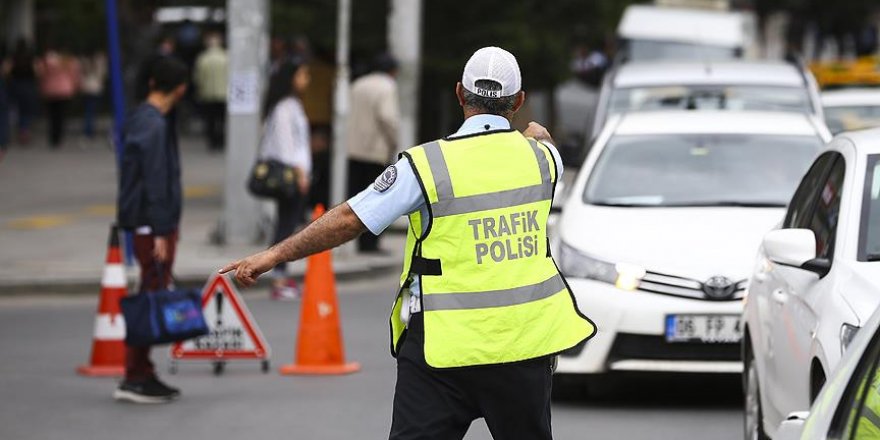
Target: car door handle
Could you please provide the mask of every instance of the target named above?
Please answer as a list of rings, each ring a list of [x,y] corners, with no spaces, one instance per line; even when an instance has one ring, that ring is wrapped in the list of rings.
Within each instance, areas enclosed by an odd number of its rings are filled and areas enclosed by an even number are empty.
[[[771,292],[771,297],[774,302],[778,304],[783,304],[787,301],[788,295],[785,290],[781,289],[776,289]]]

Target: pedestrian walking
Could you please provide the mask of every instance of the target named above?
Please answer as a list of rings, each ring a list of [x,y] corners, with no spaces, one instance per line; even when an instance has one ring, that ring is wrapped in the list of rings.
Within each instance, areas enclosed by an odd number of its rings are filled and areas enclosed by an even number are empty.
[[[198,57],[195,64],[194,80],[197,96],[205,124],[205,135],[210,151],[219,151],[223,149],[225,138],[225,128],[228,70],[228,55],[222,44],[222,38],[217,32],[206,36],[206,48]]]
[[[19,38],[16,42],[11,58],[5,63],[3,70],[8,74],[8,95],[10,103],[10,111],[15,114],[16,137],[19,144],[26,145],[30,142],[31,134],[31,123],[37,107],[38,96],[35,66],[36,59],[27,41],[23,38]]]
[[[169,114],[186,92],[188,73],[185,65],[169,56],[156,61],[149,76],[149,92],[145,101],[133,110],[126,123],[124,133],[124,152],[120,172],[117,212],[119,227],[134,233],[134,252],[140,267],[140,280],[139,293],[152,292],[169,286],[173,281],[171,274],[175,258],[182,207],[181,173],[177,133]],[[125,378],[114,393],[114,399],[139,403],[159,403],[169,401],[179,396],[180,391],[163,383],[157,378],[154,366],[150,359],[150,347],[129,346],[126,350],[126,367]]]
[[[273,244],[281,242],[293,233],[304,221],[304,209],[309,190],[312,165],[309,124],[301,102],[301,97],[311,81],[308,67],[295,59],[282,62],[271,77],[263,110],[264,126],[259,148],[259,159],[264,160],[275,160],[293,169],[298,185],[299,193],[292,197],[275,199],[277,211]],[[273,283],[271,294],[272,299],[289,300],[298,298],[299,293],[295,280],[287,276],[287,261],[279,261],[272,271]]]
[[[96,133],[95,126],[95,122],[99,103],[104,93],[105,83],[107,75],[107,59],[105,54],[102,50],[98,49],[81,58],[81,82],[80,89],[84,106],[83,119],[83,133],[88,139],[93,139]]]
[[[399,121],[398,96],[395,78],[397,70],[397,61],[388,54],[378,55],[374,63],[372,72],[359,78],[352,83],[350,96],[351,100],[346,136],[348,159],[348,196],[352,197],[368,185],[391,163],[396,152]],[[379,237],[364,233],[357,241],[359,252],[379,252]]]
[[[550,255],[546,227],[555,187],[563,173],[562,163],[547,130],[533,122],[522,134],[510,128],[510,120],[526,99],[516,58],[501,48],[480,48],[468,61],[455,91],[466,120],[458,131],[448,137],[407,149],[397,162],[382,172],[372,185],[278,245],[221,268],[220,273],[234,271],[236,280],[247,287],[280,261],[293,261],[336,246],[367,232],[378,234],[400,216],[408,213],[410,222],[400,288],[390,314],[391,352],[398,360],[390,439],[462,439],[472,421],[482,416],[495,439],[551,439],[550,400],[554,355],[582,342],[595,334],[595,326],[578,311],[574,297]]]
[[[49,126],[48,141],[51,148],[56,149],[61,146],[63,139],[67,112],[71,101],[79,90],[80,74],[80,68],[79,61],[65,50],[61,50],[50,47],[37,63],[36,70],[40,85],[40,91],[43,98],[48,117]]]

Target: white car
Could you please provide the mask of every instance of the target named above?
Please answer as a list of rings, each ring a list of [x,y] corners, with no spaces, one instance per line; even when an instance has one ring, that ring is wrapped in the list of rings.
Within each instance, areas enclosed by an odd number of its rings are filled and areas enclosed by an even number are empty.
[[[880,127],[880,89],[864,88],[854,88],[826,91],[822,92],[821,99],[825,114],[826,123],[831,131],[835,133],[876,127]]]
[[[880,366],[880,312],[875,312],[853,340],[835,372],[821,391],[809,411],[792,412],[782,423],[776,433],[775,440],[800,440],[840,439],[871,440],[880,438]]]
[[[738,373],[742,371],[739,343],[742,300],[754,253],[764,233],[780,220],[786,204],[809,163],[829,135],[823,123],[812,116],[792,113],[713,111],[668,111],[631,113],[612,117],[597,141],[571,188],[554,237],[554,255],[574,294],[581,311],[598,325],[596,337],[559,355],[557,372],[563,381],[601,373],[627,371]]]
[[[749,18],[745,13],[737,12],[645,5],[631,5],[626,8],[617,29],[617,33],[621,44],[620,58],[625,61],[638,61],[663,59],[696,60],[700,61],[739,58],[751,47],[753,38],[748,31]]]
[[[841,134],[828,144],[815,160],[794,194],[782,223],[764,237],[750,281],[744,309],[744,385],[746,393],[746,439],[773,437],[778,426],[790,412],[807,409],[838,362],[853,336],[868,319],[880,303],[880,152],[880,129]]]
[[[782,111],[812,114],[821,119],[823,115],[818,86],[812,74],[799,66],[781,61],[732,61],[728,62],[655,62],[622,64],[612,71],[604,78],[592,126],[592,134],[597,135],[610,115],[634,111],[669,109],[712,109]]]

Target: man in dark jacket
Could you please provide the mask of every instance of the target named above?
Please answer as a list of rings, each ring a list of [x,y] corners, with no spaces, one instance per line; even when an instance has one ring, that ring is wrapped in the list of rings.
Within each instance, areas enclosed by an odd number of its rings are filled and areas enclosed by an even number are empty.
[[[117,215],[119,226],[134,233],[134,252],[141,269],[140,293],[159,290],[171,284],[171,270],[174,260],[182,203],[182,196],[179,153],[176,130],[168,115],[186,92],[188,73],[186,67],[179,61],[167,57],[158,60],[151,68],[149,82],[150,90],[144,103],[140,104],[129,116],[124,130],[124,150],[120,174]],[[139,403],[158,403],[167,402],[179,396],[180,391],[159,382],[150,358],[150,347],[126,347],[126,377],[114,393],[114,398]]]

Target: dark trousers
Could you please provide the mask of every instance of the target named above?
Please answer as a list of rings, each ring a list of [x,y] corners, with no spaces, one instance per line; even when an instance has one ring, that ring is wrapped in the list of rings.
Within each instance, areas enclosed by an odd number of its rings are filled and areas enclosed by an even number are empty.
[[[202,105],[202,111],[205,124],[205,136],[208,143],[209,149],[218,151],[223,149],[225,140],[225,128],[226,106],[226,102],[204,102]]]
[[[168,286],[172,281],[171,270],[173,266],[178,236],[176,232],[169,237],[168,252],[168,260],[160,265],[153,256],[154,244],[154,235],[134,235],[134,253],[141,269],[140,293],[155,291]],[[150,359],[151,347],[136,347],[126,346],[126,367],[125,376],[126,380],[139,381],[155,376],[155,368]]]
[[[412,316],[397,359],[398,365],[390,440],[447,440],[462,439],[473,420],[483,417],[495,440],[552,440],[550,416],[550,398],[552,377],[550,357],[508,364],[452,369],[434,369],[427,365],[424,358],[424,325],[422,312]]]
[[[277,216],[273,241],[274,245],[284,240],[295,232],[296,228],[300,226],[304,221],[304,205],[305,196],[299,196],[292,198],[276,199]],[[277,265],[275,269],[279,271],[285,271],[287,262],[282,262]]]
[[[51,147],[55,148],[61,145],[64,132],[64,126],[66,118],[66,110],[70,99],[48,99],[46,102],[46,109],[48,114],[49,130],[49,136],[48,140]]]
[[[348,160],[348,196],[352,197],[373,184],[377,177],[385,170],[385,166],[380,164],[352,159]],[[357,240],[359,251],[375,251],[379,249],[379,237],[374,235],[368,231],[360,235]]]
[[[19,135],[28,131],[30,127],[32,118],[36,111],[38,100],[37,86],[35,80],[22,80],[10,79],[8,86],[8,94],[10,102],[10,109],[14,109],[17,117],[15,125]]]
[[[100,96],[93,94],[84,94],[82,97],[84,107],[83,112],[83,133],[90,138],[94,138],[96,133],[95,128],[95,122]]]

